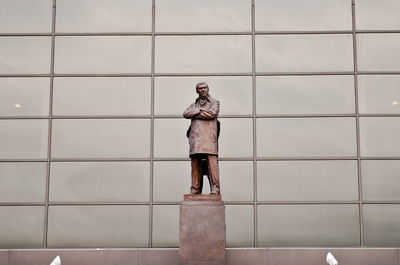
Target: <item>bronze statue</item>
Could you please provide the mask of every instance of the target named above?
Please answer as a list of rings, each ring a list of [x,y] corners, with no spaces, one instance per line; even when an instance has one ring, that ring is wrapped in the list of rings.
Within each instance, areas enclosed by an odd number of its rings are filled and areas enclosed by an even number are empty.
[[[191,194],[202,194],[203,175],[207,175],[210,185],[211,194],[220,194],[219,170],[218,165],[218,147],[219,123],[217,119],[219,112],[219,101],[212,98],[209,94],[209,87],[205,82],[201,82],[196,85],[196,91],[199,96],[194,103],[189,106],[185,111],[183,115],[186,119],[191,119],[191,124],[187,133],[190,148],[189,155],[191,159],[192,175],[192,185],[190,191]]]

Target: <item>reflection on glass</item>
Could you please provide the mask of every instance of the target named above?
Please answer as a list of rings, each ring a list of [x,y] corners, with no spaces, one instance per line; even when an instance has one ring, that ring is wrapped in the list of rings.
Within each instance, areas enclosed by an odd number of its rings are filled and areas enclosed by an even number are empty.
[[[257,114],[339,114],[354,113],[354,82],[352,76],[258,76],[256,80],[257,94],[256,100]]]
[[[88,78],[71,77],[58,77],[54,79],[54,89],[53,114],[58,115],[150,115],[150,96],[151,90],[150,78],[133,78],[129,77],[125,78],[114,77],[112,78],[102,77],[96,78],[92,77]]]
[[[196,99],[197,95],[195,91],[195,87],[198,82],[203,81],[209,85],[211,96],[219,100],[221,105],[220,111],[220,115],[250,115],[252,112],[252,81],[251,77],[222,76],[218,77],[205,76],[203,77],[157,77],[155,80],[155,113],[158,115],[181,115],[188,105]]]
[[[24,37],[20,36],[16,37],[6,37],[0,36],[0,70],[1,74],[50,74],[51,41],[51,37],[43,36],[38,37],[34,36]]]
[[[133,1],[127,0],[104,0],[100,1],[94,0],[57,0],[56,30],[59,32],[136,32],[151,31],[152,9],[152,5],[151,1],[145,0],[137,0]]]
[[[55,72],[67,74],[78,73],[90,73],[107,74],[136,73],[150,73],[151,49],[151,38],[146,36],[56,36],[55,61]]]
[[[161,73],[236,73],[238,72],[251,73],[251,36],[242,36],[162,36],[156,37],[155,50],[156,55],[155,62],[156,72]]]
[[[156,0],[156,31],[173,32],[191,32],[198,31],[202,32],[213,31],[251,31],[251,0],[221,0],[217,1],[211,0],[204,0],[200,1],[194,0]]]
[[[256,0],[255,16],[256,30],[261,31],[272,31],[309,30],[351,30],[352,26],[352,18],[351,3],[347,0],[326,1],[314,0],[301,1],[293,0]]]
[[[258,72],[291,72],[336,71],[353,71],[353,57],[352,34],[322,34],[320,35],[262,35],[256,36],[256,67]]]
[[[0,158],[5,159],[42,159],[47,157],[48,127],[48,120],[43,119],[29,120],[20,119],[18,120],[0,120]]]
[[[381,34],[357,34],[357,46],[358,70],[363,71],[400,71],[400,34],[396,33],[383,33]]]
[[[362,113],[400,113],[400,107],[399,103],[400,99],[400,75],[359,75],[358,78],[359,112]]]
[[[52,14],[52,0],[2,0],[0,3],[0,33],[46,33],[51,32]]]
[[[0,116],[23,116],[48,115],[49,113],[50,78],[0,78]]]
[[[63,247],[71,248],[100,247],[148,247],[149,213],[149,207],[146,205],[114,205],[112,206],[50,206],[49,211],[48,236],[48,246],[52,248]]]

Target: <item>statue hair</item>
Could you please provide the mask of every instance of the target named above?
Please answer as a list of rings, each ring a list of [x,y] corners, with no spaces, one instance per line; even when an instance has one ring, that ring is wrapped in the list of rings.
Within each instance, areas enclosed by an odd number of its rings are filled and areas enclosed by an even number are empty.
[[[200,82],[196,84],[196,90],[200,85],[204,85],[204,83],[207,87],[208,88],[209,88],[208,84],[204,82]]]

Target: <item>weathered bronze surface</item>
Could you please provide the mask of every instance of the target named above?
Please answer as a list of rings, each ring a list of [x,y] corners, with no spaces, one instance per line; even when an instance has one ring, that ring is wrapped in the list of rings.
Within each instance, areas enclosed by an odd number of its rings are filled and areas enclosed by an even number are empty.
[[[190,190],[191,194],[202,194],[202,181],[203,175],[207,175],[210,185],[211,194],[220,194],[219,170],[218,165],[218,147],[219,123],[217,119],[219,112],[219,101],[212,98],[209,94],[209,88],[207,84],[203,82],[201,82],[196,85],[196,91],[199,96],[185,111],[183,115],[186,119],[191,119],[191,124],[187,133],[190,148],[189,155],[191,157],[192,175],[192,185]]]

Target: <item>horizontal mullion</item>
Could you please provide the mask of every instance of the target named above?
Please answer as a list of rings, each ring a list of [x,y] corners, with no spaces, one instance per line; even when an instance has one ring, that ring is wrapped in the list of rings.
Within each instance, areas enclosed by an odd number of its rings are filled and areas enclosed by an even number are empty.
[[[252,74],[251,72],[233,73],[218,73],[212,72],[214,73],[155,73],[154,76],[157,77],[172,77],[197,76],[252,76]]]
[[[360,75],[400,75],[400,71],[358,71],[357,74]]]
[[[58,36],[152,36],[152,32],[81,32],[77,33],[71,32],[57,32],[53,35]]]
[[[51,116],[0,116],[0,120],[37,119],[98,119],[151,119],[152,117],[156,119],[184,119],[183,115],[156,115],[152,116],[148,115],[53,115]],[[357,115],[349,113],[350,114],[259,114],[254,116],[257,118],[272,118],[270,119],[279,118],[317,118],[354,117]],[[385,118],[396,117],[400,117],[400,113],[376,114],[369,113],[371,114],[359,114],[359,117],[380,117]],[[220,115],[219,118],[252,118],[252,115]]]
[[[216,32],[218,31],[212,32],[213,31],[209,32],[155,32],[154,35],[157,36],[189,36],[208,35],[223,35],[221,36],[228,35],[247,35],[251,36],[252,34],[252,32],[251,31],[231,32],[222,32],[224,31]]]
[[[45,206],[45,202],[0,202],[0,207],[3,206]]]
[[[152,118],[159,119],[184,119],[183,115],[156,115],[152,116],[148,115],[64,115],[54,115],[50,116],[0,116],[0,120],[19,119],[75,119],[148,119]],[[283,114],[265,115],[262,114],[254,116],[257,118],[313,118],[336,117],[355,117],[355,114]],[[217,118],[252,118],[252,115],[221,115]],[[400,114],[388,115],[382,115],[382,117],[388,116],[386,117],[400,116]],[[375,117],[378,115],[370,115],[370,117]]]
[[[57,77],[151,77],[151,73],[126,73],[108,74],[102,74],[90,73],[87,73],[83,74],[55,74],[52,76]]]
[[[361,156],[360,159],[363,160],[400,160],[400,157],[374,157],[370,156],[372,157],[367,157]]]
[[[106,206],[113,205],[117,206],[118,205],[148,205],[151,203],[148,201],[145,201],[141,202],[49,202],[48,204],[51,206],[95,206]]]
[[[359,117],[400,117],[400,113],[389,113],[387,114],[359,114]]]
[[[351,34],[354,32],[350,29],[348,30],[303,30],[281,30],[265,31],[260,30],[258,31],[254,31],[255,35],[292,35],[321,34]],[[184,36],[219,35],[252,35],[252,31],[205,31],[201,32],[189,31],[185,32],[181,31],[174,32],[154,32],[155,36]],[[122,36],[151,36],[154,34],[151,32],[143,31],[145,32],[55,32],[54,36]],[[52,32],[32,33],[23,32],[21,33],[0,33],[0,37],[18,37],[41,36],[52,36]],[[400,30],[355,30],[355,34],[366,34],[364,33],[373,34],[396,33],[400,33]]]
[[[360,203],[356,200],[354,201],[257,201],[256,204],[259,205],[311,205],[318,204],[316,205],[323,204],[321,205],[330,204],[352,204],[357,205]]]
[[[354,75],[354,71],[326,71],[324,72],[256,72],[256,76],[299,76],[326,75]]]
[[[400,30],[357,30],[354,32],[359,33],[370,33],[374,34],[385,33],[400,33]]]
[[[352,157],[257,157],[219,157],[218,160],[221,161],[314,161],[337,160],[357,160],[356,156]],[[48,161],[51,162],[122,162],[129,161],[150,161],[150,158],[50,158]],[[10,159],[4,158],[0,159],[0,163],[3,162],[47,162],[48,159]],[[190,157],[181,157],[176,158],[172,157],[168,158],[159,158],[155,157],[152,161],[190,161]],[[377,158],[371,157],[362,157],[361,160],[400,160],[400,157],[381,157]]]
[[[258,35],[290,35],[309,34],[352,34],[352,30],[350,29],[348,30],[314,30],[310,31],[304,30],[306,31],[296,30],[290,30],[278,31],[280,30],[272,31],[255,31],[255,34]]]
[[[360,203],[357,201],[254,201],[224,201],[224,205],[250,205],[248,206],[257,205],[318,205],[341,204],[343,205],[352,204],[356,205]],[[48,204],[51,206],[107,206],[130,205],[179,205],[183,200],[183,193],[182,195],[182,201],[155,201],[151,203],[149,201],[127,202],[49,202]],[[45,202],[0,202],[0,207],[3,206],[45,206]],[[362,201],[362,205],[371,204],[400,204],[400,201]]]
[[[353,114],[348,113],[350,114],[282,114],[266,115],[260,114],[256,115],[256,118],[318,118],[337,117],[353,117],[357,116],[353,113]]]
[[[255,158],[255,160],[260,161],[307,161],[332,160],[357,160],[357,156],[353,156],[355,157],[261,157]]]
[[[363,202],[361,203],[366,204],[400,204],[400,201],[399,200],[395,201],[373,201],[363,200]]]
[[[0,78],[35,77],[101,77],[152,77],[151,73],[123,73],[111,74],[103,73],[105,74],[90,73],[80,74],[67,73],[63,74],[53,74],[55,75],[47,74],[0,74]],[[352,75],[356,74],[352,71],[328,71],[324,72],[256,72],[256,76],[302,76],[325,75]],[[215,76],[252,76],[252,73],[248,72],[238,73],[217,73],[154,73],[154,77],[177,77],[196,76],[200,77]],[[400,71],[358,71],[357,74],[360,75],[400,75]]]

